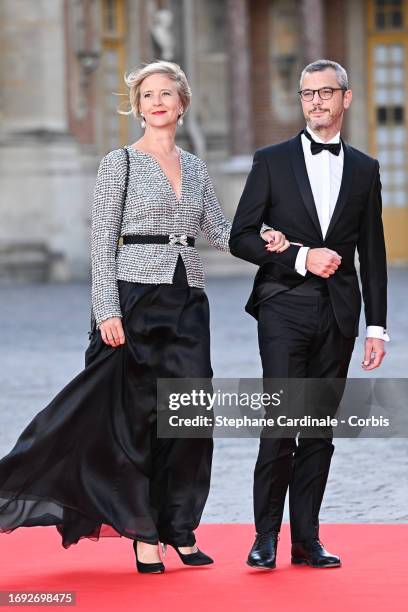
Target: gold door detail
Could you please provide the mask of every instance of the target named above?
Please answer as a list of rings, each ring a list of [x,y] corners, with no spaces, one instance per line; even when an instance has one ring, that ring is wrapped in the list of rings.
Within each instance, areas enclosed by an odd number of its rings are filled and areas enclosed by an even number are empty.
[[[127,133],[127,116],[117,113],[117,108],[127,99],[123,96],[115,94],[124,94],[128,91],[123,79],[125,71],[125,0],[102,0],[102,81],[103,81],[101,94],[102,100],[102,123],[101,128],[103,132],[102,142],[104,150],[108,151],[117,148],[126,143]]]
[[[408,261],[408,214],[407,143],[408,128],[407,117],[408,19],[408,0],[370,0],[368,4],[368,73],[369,131],[370,153],[380,161],[383,205],[383,215],[389,261]]]

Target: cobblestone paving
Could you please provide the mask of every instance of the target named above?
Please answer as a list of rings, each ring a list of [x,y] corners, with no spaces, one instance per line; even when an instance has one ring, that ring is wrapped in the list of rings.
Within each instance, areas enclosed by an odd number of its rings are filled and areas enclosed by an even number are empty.
[[[5,285],[1,288],[0,314],[3,324],[3,345],[0,375],[0,457],[9,452],[21,430],[82,367],[88,339],[87,335],[90,292],[87,284]],[[337,439],[321,515],[321,522],[406,522],[408,518],[408,439],[358,439]],[[255,321],[242,310],[253,280],[248,277],[236,278],[208,278],[207,291],[211,306],[212,362],[215,378],[261,376]],[[203,518],[204,522],[252,522],[252,479],[258,444],[254,439],[219,439],[215,440],[212,487]],[[408,361],[408,321],[405,308],[408,301],[408,269],[390,269],[389,294],[389,331],[391,339],[383,366],[375,375],[384,377],[406,377]],[[368,376],[361,369],[363,327],[354,352],[350,373],[352,377]]]

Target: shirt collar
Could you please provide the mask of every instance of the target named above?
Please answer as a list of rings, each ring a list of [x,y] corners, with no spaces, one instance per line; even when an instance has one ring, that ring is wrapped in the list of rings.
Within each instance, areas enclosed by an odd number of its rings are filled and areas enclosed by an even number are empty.
[[[320,143],[324,143],[326,141],[324,141],[320,138],[307,126],[306,125],[306,129],[315,141]],[[339,143],[340,141],[340,132],[338,132],[333,138],[326,142],[326,144],[333,143]]]

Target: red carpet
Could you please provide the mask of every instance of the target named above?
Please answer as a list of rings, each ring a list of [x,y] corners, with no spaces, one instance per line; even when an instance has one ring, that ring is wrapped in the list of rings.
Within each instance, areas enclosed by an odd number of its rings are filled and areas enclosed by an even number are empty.
[[[395,612],[408,611],[408,572],[407,567],[408,525],[322,525],[320,536],[328,550],[341,556],[344,567],[321,570],[290,565],[289,535],[288,526],[284,526],[279,543],[277,568],[271,571],[253,570],[244,563],[253,538],[253,525],[202,525],[197,532],[200,547],[215,558],[216,564],[202,568],[184,568],[173,550],[169,549],[165,558],[166,572],[161,575],[144,576],[137,573],[131,541],[125,538],[102,538],[98,543],[84,539],[67,550],[62,548],[57,530],[51,527],[21,528],[10,534],[0,534],[1,571],[0,576],[0,591],[76,591],[77,606],[67,608],[83,611],[122,611],[139,610],[167,612],[172,611],[228,611],[247,612],[269,610],[288,612],[318,611],[337,612],[373,612],[388,610]],[[46,606],[47,610],[60,610],[68,606]],[[35,606],[20,606],[15,609],[31,609]]]

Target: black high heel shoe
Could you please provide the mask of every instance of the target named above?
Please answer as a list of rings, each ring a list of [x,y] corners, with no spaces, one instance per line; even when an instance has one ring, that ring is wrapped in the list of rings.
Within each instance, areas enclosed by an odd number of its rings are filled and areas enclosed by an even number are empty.
[[[136,558],[136,566],[139,573],[162,573],[165,571],[165,567],[162,562],[146,563],[139,561],[137,553],[137,540],[133,540],[133,547],[135,552]]]
[[[214,563],[213,559],[198,549],[196,552],[190,553],[182,553],[178,548],[178,547],[172,544],[168,544],[176,551],[184,565],[193,566],[199,566],[206,565]],[[165,553],[167,544],[162,544],[162,548],[164,555]]]

